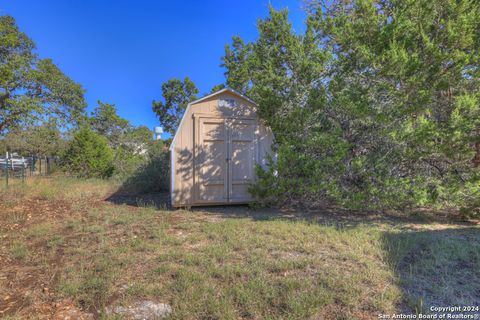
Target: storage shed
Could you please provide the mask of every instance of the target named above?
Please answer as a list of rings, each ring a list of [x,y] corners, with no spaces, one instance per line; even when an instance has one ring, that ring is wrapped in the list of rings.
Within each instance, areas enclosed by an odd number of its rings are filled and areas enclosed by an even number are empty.
[[[217,92],[192,102],[187,107],[170,147],[171,155],[171,202],[174,207],[190,206],[236,204],[250,202],[252,198],[248,191],[248,186],[255,181],[255,164],[266,165],[266,155],[270,152],[273,138],[272,132],[260,122],[256,113],[256,104],[250,99],[230,88],[226,88]]]

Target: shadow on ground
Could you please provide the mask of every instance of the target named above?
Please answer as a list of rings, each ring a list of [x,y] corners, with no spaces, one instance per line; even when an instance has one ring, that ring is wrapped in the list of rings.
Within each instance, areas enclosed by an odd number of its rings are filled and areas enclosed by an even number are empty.
[[[381,244],[384,254],[382,263],[388,263],[396,277],[397,285],[403,290],[403,304],[398,308],[406,312],[429,312],[430,306],[476,305],[480,304],[480,230],[475,222],[464,222],[453,219],[447,213],[424,211],[419,211],[409,215],[391,212],[351,211],[336,207],[328,207],[316,210],[292,210],[273,208],[252,208],[246,205],[198,207],[190,209],[199,213],[227,219],[246,218],[256,221],[284,220],[301,221],[335,227],[342,230],[349,230],[361,226],[379,226],[381,231]],[[168,193],[153,193],[149,194],[115,194],[105,200],[117,204],[136,206],[152,206],[161,210],[176,211],[170,206]]]
[[[153,207],[157,209],[164,210],[171,210],[173,209],[170,204],[170,197],[169,193],[146,193],[138,194],[122,192],[117,192],[104,199],[108,202],[118,205],[125,205],[139,207]]]
[[[248,218],[261,221],[268,220],[276,220],[280,219],[304,221],[326,225],[334,225],[342,228],[355,227],[360,224],[390,226],[394,226],[405,225],[406,230],[415,225],[436,224],[453,224],[459,226],[474,226],[479,222],[471,221],[463,221],[449,212],[422,210],[407,213],[376,211],[345,210],[344,208],[332,206],[310,210],[274,208],[254,208],[247,205],[231,205],[229,206],[204,206],[191,208],[192,211],[200,212],[217,216],[224,218]],[[162,210],[167,210],[172,211],[177,209],[171,207],[170,198],[170,194],[165,192],[157,193],[139,193],[117,192],[106,199],[106,201],[116,204],[143,207],[147,206]]]
[[[477,306],[480,302],[480,229],[475,227],[453,228],[437,230],[384,232],[382,239],[383,249],[385,257],[393,270],[403,294],[404,309],[411,312],[424,313],[432,313],[430,306]],[[458,312],[458,314],[475,314],[466,312]]]

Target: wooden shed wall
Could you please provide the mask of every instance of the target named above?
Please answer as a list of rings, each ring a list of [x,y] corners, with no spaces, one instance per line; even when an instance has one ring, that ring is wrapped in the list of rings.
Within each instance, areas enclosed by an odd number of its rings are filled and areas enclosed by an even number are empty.
[[[172,183],[173,187],[172,191],[172,204],[175,206],[186,206],[194,204],[194,122],[193,115],[197,113],[206,114],[213,114],[222,117],[257,118],[254,105],[242,97],[231,92],[227,91],[214,96],[210,98],[191,105],[184,117],[184,121],[178,129],[177,135],[172,150]],[[273,140],[273,136],[270,130],[259,123],[257,129],[256,133],[258,145],[258,163],[263,166],[266,164],[265,157],[270,151]],[[219,99],[235,99],[237,104],[234,108],[223,107],[219,107],[218,102]]]

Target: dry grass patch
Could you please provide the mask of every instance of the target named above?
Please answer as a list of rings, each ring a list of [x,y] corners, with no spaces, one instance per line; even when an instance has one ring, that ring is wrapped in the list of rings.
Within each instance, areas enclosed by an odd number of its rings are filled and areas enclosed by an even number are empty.
[[[54,304],[60,301],[73,301],[78,308],[102,319],[105,305],[127,304],[144,299],[167,303],[173,307],[172,319],[316,319],[375,319],[378,313],[387,313],[406,309],[415,311],[432,303],[450,305],[479,301],[480,237],[477,227],[466,228],[462,226],[400,223],[385,225],[355,223],[348,226],[333,223],[321,224],[303,220],[276,219],[272,214],[267,218],[253,215],[233,218],[205,211],[160,210],[144,203],[136,207],[102,202],[114,189],[107,181],[52,180],[30,183],[19,192],[12,190],[3,193],[0,197],[19,197],[15,205],[1,203],[3,210],[0,230],[2,237],[0,280],[0,296],[9,295],[18,301],[9,305],[0,299],[0,311],[4,315],[26,317],[39,313],[39,305],[46,318],[53,317],[58,311]]]

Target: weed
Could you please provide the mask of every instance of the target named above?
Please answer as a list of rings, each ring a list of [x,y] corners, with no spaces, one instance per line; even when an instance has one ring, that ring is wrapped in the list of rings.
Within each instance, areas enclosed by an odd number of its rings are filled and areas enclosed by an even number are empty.
[[[13,193],[19,194],[19,203],[44,193],[44,199],[35,203],[54,209],[60,200],[67,205],[59,219],[49,220],[49,215],[29,215],[27,211],[20,213],[13,208],[6,208],[0,225],[2,240],[7,238],[4,253],[15,259],[16,268],[41,279],[49,279],[56,295],[73,301],[82,309],[101,314],[105,305],[113,300],[117,303],[130,303],[139,299],[160,300],[173,305],[172,319],[303,319],[324,318],[349,319],[374,317],[379,313],[396,312],[401,305],[418,312],[433,304],[442,305],[472,304],[480,299],[480,234],[477,227],[468,228],[455,225],[442,226],[416,220],[415,226],[395,222],[387,228],[373,224],[359,223],[356,217],[349,223],[334,221],[317,223],[313,220],[284,218],[258,210],[252,216],[246,211],[244,217],[221,216],[206,209],[167,211],[160,210],[151,203],[138,203],[139,207],[107,203],[99,201],[112,191],[112,186],[103,180],[47,179],[36,182],[31,181],[21,189],[12,188],[2,193],[0,197],[11,197]],[[26,306],[26,313],[29,317],[36,311]]]
[[[13,258],[20,260],[25,260],[27,257],[29,253],[29,249],[28,248],[24,243],[19,241],[14,241],[16,242],[13,242],[10,248],[10,253]]]
[[[46,222],[44,223],[43,223],[35,225],[28,230],[28,236],[38,238],[43,237],[50,233],[53,227],[50,223]]]

